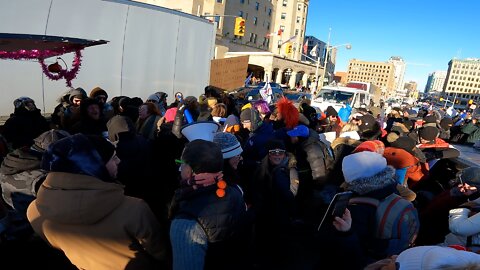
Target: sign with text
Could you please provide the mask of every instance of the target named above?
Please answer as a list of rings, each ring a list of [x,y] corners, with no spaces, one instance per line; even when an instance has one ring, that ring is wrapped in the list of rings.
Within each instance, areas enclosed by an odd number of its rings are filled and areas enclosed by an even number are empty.
[[[211,85],[227,90],[232,90],[244,86],[245,80],[248,74],[247,73],[248,66],[249,56],[241,56],[237,57],[218,59],[211,60],[210,81],[210,85]]]

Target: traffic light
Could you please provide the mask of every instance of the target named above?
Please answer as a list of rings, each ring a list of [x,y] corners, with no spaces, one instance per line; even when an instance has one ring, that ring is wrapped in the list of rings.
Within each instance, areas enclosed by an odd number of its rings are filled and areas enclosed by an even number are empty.
[[[234,35],[239,36],[244,36],[245,34],[245,19],[244,19],[241,17],[236,17],[235,21],[234,34]]]
[[[285,49],[285,54],[287,54],[287,55],[292,53],[293,51],[293,47],[292,43],[287,43]]]

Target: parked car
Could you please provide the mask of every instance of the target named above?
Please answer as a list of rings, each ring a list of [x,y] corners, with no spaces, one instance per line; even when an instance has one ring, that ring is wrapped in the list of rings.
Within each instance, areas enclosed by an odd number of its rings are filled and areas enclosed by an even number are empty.
[[[312,97],[313,96],[309,93],[301,92],[285,92],[284,95],[286,98],[294,102],[295,103],[299,103],[301,100],[306,99],[311,99]]]

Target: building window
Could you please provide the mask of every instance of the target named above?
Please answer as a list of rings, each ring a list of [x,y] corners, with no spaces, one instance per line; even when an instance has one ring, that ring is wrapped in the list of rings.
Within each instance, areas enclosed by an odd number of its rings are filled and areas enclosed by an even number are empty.
[[[244,19],[247,20],[248,18],[248,13],[245,13],[245,15]]]
[[[295,36],[297,36],[299,32],[299,29],[295,29]]]
[[[286,19],[286,13],[281,13],[281,19]]]
[[[240,0],[240,3],[243,4],[245,3],[245,0]]]
[[[217,16],[215,16],[214,19],[217,24],[217,29],[220,29],[220,21],[221,17]]]
[[[257,19],[258,21],[257,17],[254,17],[253,20],[253,24],[256,25],[257,25]]]
[[[260,4],[259,2],[256,2],[255,7],[258,12]]]
[[[238,14],[238,16],[243,18],[243,11],[239,11]]]
[[[297,10],[300,11],[301,11],[302,6],[303,5],[299,3],[297,7]]]
[[[296,19],[296,23],[300,23],[300,19],[301,20],[299,16],[297,16]]]
[[[288,0],[283,0],[283,6],[286,7],[288,3]]]
[[[268,10],[268,16],[271,16],[272,13],[272,9],[270,7]]]
[[[216,0],[217,3],[222,3],[224,1],[222,0]]]
[[[267,29],[270,29],[270,22],[267,22]]]
[[[282,33],[285,29],[285,26],[284,25],[280,25],[280,30],[282,30]]]

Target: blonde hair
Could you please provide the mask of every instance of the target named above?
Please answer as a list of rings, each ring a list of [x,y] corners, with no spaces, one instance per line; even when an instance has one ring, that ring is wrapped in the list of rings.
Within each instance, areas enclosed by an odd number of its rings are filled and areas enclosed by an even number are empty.
[[[341,133],[345,132],[354,131],[359,131],[358,125],[352,123],[348,123],[344,125],[341,130]]]

